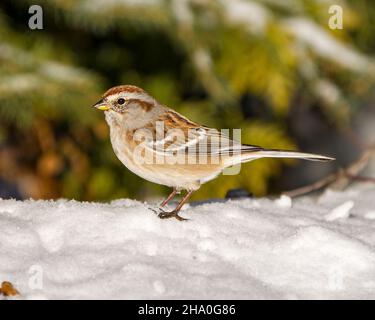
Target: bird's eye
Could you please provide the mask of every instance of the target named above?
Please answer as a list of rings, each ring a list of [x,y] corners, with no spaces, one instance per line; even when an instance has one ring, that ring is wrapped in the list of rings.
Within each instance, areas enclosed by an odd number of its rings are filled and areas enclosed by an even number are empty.
[[[123,105],[125,103],[125,99],[123,98],[119,98],[117,101],[117,102],[119,105]]]

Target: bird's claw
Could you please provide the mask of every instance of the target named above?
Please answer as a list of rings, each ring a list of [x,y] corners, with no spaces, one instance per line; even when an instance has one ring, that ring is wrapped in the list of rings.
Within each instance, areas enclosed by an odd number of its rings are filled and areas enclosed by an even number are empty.
[[[185,218],[184,218],[178,215],[178,212],[175,211],[167,212],[163,210],[160,210],[162,211],[158,213],[158,217],[161,219],[165,219],[174,218],[178,220],[179,221],[185,221],[190,220]]]
[[[178,215],[178,211],[174,210],[170,212],[165,211],[161,208],[160,207],[156,208],[150,206],[149,209],[155,213],[157,214],[157,216],[161,219],[165,219],[174,218],[178,220],[179,221],[185,221],[189,220]]]

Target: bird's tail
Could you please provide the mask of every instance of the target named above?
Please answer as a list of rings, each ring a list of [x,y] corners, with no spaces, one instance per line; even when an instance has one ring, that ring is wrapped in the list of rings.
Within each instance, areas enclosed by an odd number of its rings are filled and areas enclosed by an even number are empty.
[[[316,154],[300,152],[292,151],[281,150],[271,149],[262,149],[264,150],[244,152],[241,155],[241,162],[246,162],[257,159],[262,158],[293,158],[314,161],[329,162],[327,161],[335,160],[335,158]]]

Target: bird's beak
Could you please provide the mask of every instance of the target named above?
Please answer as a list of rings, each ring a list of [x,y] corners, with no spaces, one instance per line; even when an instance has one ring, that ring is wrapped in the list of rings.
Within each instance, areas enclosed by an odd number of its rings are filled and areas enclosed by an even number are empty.
[[[110,109],[110,108],[107,103],[106,104],[103,99],[100,100],[92,106],[95,108],[99,110],[106,111]]]

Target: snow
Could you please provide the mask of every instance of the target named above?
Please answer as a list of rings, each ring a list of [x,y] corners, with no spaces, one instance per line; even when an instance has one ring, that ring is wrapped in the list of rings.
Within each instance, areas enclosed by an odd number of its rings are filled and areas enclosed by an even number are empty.
[[[343,299],[347,298],[364,299],[375,299],[375,225],[373,203],[375,187],[369,183],[351,187],[343,192],[329,190],[319,197],[304,197],[291,200],[287,197],[218,201],[185,205],[181,215],[191,220],[183,222],[175,220],[160,220],[149,208],[150,204],[128,199],[119,200],[109,203],[92,203],[63,200],[55,201],[28,201],[0,200],[0,281],[10,281],[21,294],[16,299],[229,299]]]
[[[349,217],[351,209],[354,207],[354,202],[352,201],[348,201],[333,209],[329,214],[325,216],[325,219],[328,221],[333,221],[339,219],[345,219]]]
[[[365,218],[370,219],[375,219],[375,209],[374,211],[370,211],[365,214]]]
[[[292,200],[289,196],[283,195],[281,195],[279,199],[275,200],[275,204],[280,207],[292,208]]]

